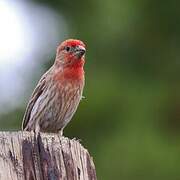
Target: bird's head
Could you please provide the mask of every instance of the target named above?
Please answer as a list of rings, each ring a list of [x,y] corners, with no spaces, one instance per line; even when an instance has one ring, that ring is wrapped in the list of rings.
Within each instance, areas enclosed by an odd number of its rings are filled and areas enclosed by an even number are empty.
[[[85,56],[86,48],[85,50],[85,45],[82,41],[74,39],[68,39],[63,42],[58,46],[56,56],[56,61],[61,63],[62,64],[66,66],[74,66],[78,65],[83,66],[84,64]]]

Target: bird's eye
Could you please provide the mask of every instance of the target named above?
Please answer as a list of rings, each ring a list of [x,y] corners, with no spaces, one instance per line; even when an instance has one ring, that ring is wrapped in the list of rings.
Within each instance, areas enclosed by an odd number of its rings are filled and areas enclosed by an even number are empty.
[[[68,46],[66,46],[65,49],[68,53],[70,51],[70,47]]]

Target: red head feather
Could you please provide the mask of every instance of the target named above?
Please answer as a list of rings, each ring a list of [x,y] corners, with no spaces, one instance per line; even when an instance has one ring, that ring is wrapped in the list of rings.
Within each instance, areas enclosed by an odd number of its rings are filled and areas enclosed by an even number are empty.
[[[85,49],[85,45],[82,41],[74,39],[69,39],[67,40],[66,40],[59,45],[57,49],[57,55],[56,60],[62,62],[63,62],[64,70],[64,77],[71,78],[71,79],[82,78],[84,73],[83,68],[85,60],[84,57]],[[71,49],[72,50],[67,50],[67,48]]]

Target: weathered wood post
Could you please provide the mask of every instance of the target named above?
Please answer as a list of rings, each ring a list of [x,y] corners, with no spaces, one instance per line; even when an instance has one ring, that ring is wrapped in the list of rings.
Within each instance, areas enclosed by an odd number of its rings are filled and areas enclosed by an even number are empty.
[[[73,139],[71,140],[65,137],[61,137],[55,134],[51,134],[41,133],[38,136],[31,132],[20,132],[0,132],[0,180],[96,180],[96,176],[95,167],[93,161],[88,152],[79,142]]]

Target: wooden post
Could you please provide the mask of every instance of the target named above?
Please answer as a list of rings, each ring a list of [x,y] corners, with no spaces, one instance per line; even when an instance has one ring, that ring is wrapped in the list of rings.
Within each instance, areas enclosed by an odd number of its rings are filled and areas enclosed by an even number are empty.
[[[95,167],[93,161],[88,152],[78,141],[73,139],[71,140],[65,137],[61,137],[56,134],[51,134],[41,133],[36,135],[32,132],[20,132],[0,132],[0,180],[96,180],[96,176]]]

